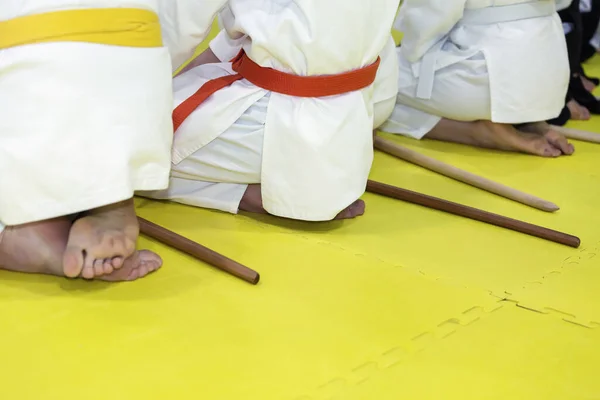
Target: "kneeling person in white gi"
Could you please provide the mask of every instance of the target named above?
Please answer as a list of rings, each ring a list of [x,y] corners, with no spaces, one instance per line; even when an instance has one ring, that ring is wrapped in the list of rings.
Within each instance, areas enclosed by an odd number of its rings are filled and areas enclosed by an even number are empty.
[[[380,128],[386,132],[402,134],[418,139],[428,138],[508,151],[520,152],[549,157],[573,154],[574,148],[563,136],[552,130],[544,121],[558,117],[563,107],[569,80],[569,69],[566,45],[560,19],[557,14],[554,0],[406,0],[400,10],[396,26],[404,33],[402,46],[397,50],[400,70],[397,104],[391,118]]]
[[[172,137],[171,105],[172,101],[171,76],[172,70],[168,50],[162,46],[155,0],[128,0],[126,9],[120,0],[77,1],[73,0],[4,0],[0,12],[0,48],[4,48],[0,63],[0,232],[0,268],[22,272],[51,274],[70,277],[95,278],[112,281],[137,279],[159,268],[162,262],[159,256],[149,251],[135,251],[139,229],[132,199],[134,190],[156,190],[168,186]]]
[[[242,47],[247,54],[240,65],[242,77],[229,83],[198,104],[175,132],[172,173],[169,190],[145,193],[141,195],[234,213],[240,210],[308,221],[325,221],[337,218],[351,218],[364,213],[364,203],[359,198],[364,193],[373,157],[372,130],[389,116],[395,104],[398,70],[390,30],[399,0],[387,0],[372,2],[340,0],[308,0],[282,5],[275,1],[230,0],[221,17],[225,30],[211,43],[211,47],[174,80],[175,115],[185,102],[220,79],[236,78],[235,64],[229,62]],[[284,81],[296,76],[322,78],[323,86],[334,86],[341,75],[372,67],[381,54],[381,59],[376,76],[362,87],[322,96],[311,95],[307,88],[302,96],[267,89],[270,82],[259,82],[242,72],[244,65],[252,64],[252,69],[268,75],[283,73]]]

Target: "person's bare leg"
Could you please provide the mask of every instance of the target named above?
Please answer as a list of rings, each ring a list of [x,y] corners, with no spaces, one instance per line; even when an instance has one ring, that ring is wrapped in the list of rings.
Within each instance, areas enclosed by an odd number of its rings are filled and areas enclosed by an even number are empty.
[[[69,239],[69,235],[72,227],[72,219],[67,217],[53,219],[12,227],[8,227],[0,233],[0,268],[17,272],[55,275],[64,277],[63,264],[63,255]],[[130,257],[124,260],[122,268],[111,273],[96,278],[101,280],[112,281],[122,281],[140,278],[160,268],[162,261],[157,254],[144,250],[136,252]]]
[[[56,275],[63,275],[62,266],[62,255],[66,246],[70,229],[73,221],[66,217],[54,219],[17,226],[6,227],[4,231],[0,233],[0,268],[17,272],[34,273]]]
[[[261,188],[259,184],[248,185],[248,186],[243,196],[239,206],[239,210],[253,213],[268,214],[266,210],[263,207],[262,201]],[[350,219],[363,215],[365,211],[365,204],[363,200],[357,200],[337,215],[335,219],[337,220],[342,219]]]
[[[588,120],[592,117],[588,109],[580,105],[577,101],[573,100],[570,100],[567,104],[567,106],[570,112],[572,121],[573,120]]]
[[[80,218],[74,222],[70,232],[63,260],[64,274],[69,277],[82,277],[88,279],[111,273],[115,270],[123,267],[125,259],[134,254],[139,231],[139,226],[134,207],[133,198],[125,201],[88,211]]]
[[[545,133],[529,132],[522,131],[509,124],[500,124],[487,121],[464,122],[451,120],[443,118],[425,137],[430,139],[451,142],[492,149],[524,153],[547,157],[557,157],[564,154],[572,154],[574,149],[561,135],[553,131],[549,131]]]

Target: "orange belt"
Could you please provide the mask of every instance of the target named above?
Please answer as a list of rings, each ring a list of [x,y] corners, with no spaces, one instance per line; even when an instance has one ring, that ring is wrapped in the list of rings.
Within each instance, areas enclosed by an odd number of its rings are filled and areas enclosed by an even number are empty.
[[[174,130],[176,131],[189,115],[207,99],[213,94],[239,80],[244,79],[265,90],[297,97],[324,97],[342,94],[363,89],[374,82],[380,62],[380,57],[371,65],[352,71],[334,75],[310,76],[299,76],[286,73],[270,68],[262,67],[250,59],[243,50],[232,60],[232,68],[237,74],[224,76],[207,82],[195,93],[183,102],[174,110],[173,115]]]

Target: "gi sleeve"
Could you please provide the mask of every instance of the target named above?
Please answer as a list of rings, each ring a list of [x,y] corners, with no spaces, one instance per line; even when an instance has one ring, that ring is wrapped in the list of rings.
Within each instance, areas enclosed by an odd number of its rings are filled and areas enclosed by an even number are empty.
[[[462,17],[463,15],[466,0],[405,0],[402,5],[399,13],[396,26],[404,35],[402,41],[401,51],[409,62],[414,63],[419,61],[433,45],[445,37]]]
[[[246,38],[245,35],[235,39],[229,36],[228,32],[224,29],[219,32],[219,34],[210,42],[209,46],[217,58],[222,62],[228,62],[232,60],[239,52],[241,50]]]
[[[177,69],[192,57],[196,49],[207,37],[217,14],[221,11],[226,4],[228,0],[160,0],[159,16],[160,16],[163,39],[171,55],[173,71]]]

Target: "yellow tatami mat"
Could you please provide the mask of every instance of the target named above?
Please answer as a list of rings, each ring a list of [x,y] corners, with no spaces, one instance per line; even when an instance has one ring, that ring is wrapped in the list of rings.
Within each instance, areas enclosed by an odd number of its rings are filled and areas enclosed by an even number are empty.
[[[152,399],[203,400],[447,400],[525,399],[530,400],[600,400],[600,381],[595,376],[600,366],[600,225],[600,146],[576,141],[577,155],[556,159],[502,153],[428,141],[419,142],[383,134],[387,138],[470,171],[551,200],[562,207],[556,214],[547,214],[451,180],[378,152],[372,174],[374,179],[581,236],[582,248],[574,249],[428,209],[367,194],[367,215],[351,221],[314,224],[286,221],[267,216],[233,215],[143,199],[137,200],[138,214],[260,271],[263,280],[255,287],[143,237],[139,246],[160,252],[166,264],[159,272],[133,283],[109,284],[0,272],[0,400],[148,400]],[[600,133],[600,118],[573,126]],[[587,66],[591,75],[600,76],[600,59]]]

